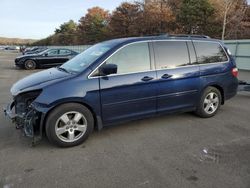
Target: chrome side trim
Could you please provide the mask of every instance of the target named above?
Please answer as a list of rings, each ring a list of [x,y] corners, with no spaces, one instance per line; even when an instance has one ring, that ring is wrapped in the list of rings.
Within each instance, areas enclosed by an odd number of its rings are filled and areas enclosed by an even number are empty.
[[[124,75],[140,73],[147,72],[158,71],[163,70],[167,70],[181,68],[187,67],[200,66],[211,65],[216,64],[220,64],[229,63],[230,59],[224,48],[221,44],[220,42],[216,41],[210,41],[196,40],[194,41],[189,39],[183,40],[170,39],[167,39],[163,40],[152,40],[138,41],[129,43],[119,48],[115,51],[101,63],[89,74],[87,78],[90,79],[106,77],[110,77]],[[122,49],[130,45],[140,43],[158,42],[164,42],[166,41],[183,41],[188,42],[186,41],[199,42],[206,42],[215,43],[219,44],[222,48],[226,55],[228,60],[223,62],[218,62],[206,64],[188,65],[180,67],[171,68],[159,69],[151,70],[141,71],[126,73],[117,74],[105,76],[92,76],[94,77],[90,76],[101,66],[110,58],[117,52]]]

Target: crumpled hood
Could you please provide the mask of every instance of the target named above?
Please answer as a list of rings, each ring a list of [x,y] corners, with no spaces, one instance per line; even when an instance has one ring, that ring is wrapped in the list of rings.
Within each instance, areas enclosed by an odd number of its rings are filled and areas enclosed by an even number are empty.
[[[52,68],[36,73],[35,73],[20,80],[13,85],[11,89],[11,94],[14,96],[18,95],[19,93],[31,90],[43,89],[41,88],[49,84],[53,81],[57,81],[62,79],[67,78],[70,76],[72,76],[73,75],[62,71],[60,71],[56,68]]]

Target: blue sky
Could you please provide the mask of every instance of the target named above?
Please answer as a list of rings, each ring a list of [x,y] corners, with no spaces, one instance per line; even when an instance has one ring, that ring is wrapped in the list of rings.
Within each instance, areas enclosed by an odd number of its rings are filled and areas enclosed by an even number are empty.
[[[48,36],[54,32],[55,28],[59,27],[63,23],[71,19],[77,22],[82,16],[86,13],[87,9],[95,6],[99,6],[103,8],[111,11],[115,9],[121,2],[126,1],[132,1],[130,0],[0,0],[0,36],[5,37],[11,37],[26,38],[39,39],[44,38]],[[247,1],[250,2],[250,0]]]
[[[78,21],[87,11],[87,9],[95,6],[99,6],[105,9],[109,10],[113,10],[122,2],[127,0],[0,0],[0,37],[11,37],[26,38],[39,39],[44,38],[53,33],[56,27],[58,27],[63,23],[71,19]]]

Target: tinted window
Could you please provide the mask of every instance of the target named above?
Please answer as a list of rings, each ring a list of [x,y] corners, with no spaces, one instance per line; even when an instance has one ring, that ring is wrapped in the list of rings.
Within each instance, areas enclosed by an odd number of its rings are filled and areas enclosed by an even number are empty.
[[[189,64],[189,56],[186,42],[180,41],[160,41],[154,43],[154,48],[156,57],[156,63],[157,69],[173,68],[175,67],[184,66]]]
[[[194,42],[194,45],[196,50],[198,63],[203,64],[209,63],[224,62],[228,60],[226,55],[223,49],[219,43],[215,42]]]
[[[59,52],[60,55],[67,55],[71,54],[71,51],[63,49],[62,48]]]
[[[150,70],[150,59],[148,43],[144,42],[144,43],[131,44],[123,48],[110,57],[106,62],[106,63],[111,64],[116,64],[118,68],[117,72],[118,74],[125,73],[137,72]]]
[[[190,64],[192,65],[197,64],[197,60],[195,52],[193,43],[190,41],[187,42],[188,46],[189,53],[190,59]]]

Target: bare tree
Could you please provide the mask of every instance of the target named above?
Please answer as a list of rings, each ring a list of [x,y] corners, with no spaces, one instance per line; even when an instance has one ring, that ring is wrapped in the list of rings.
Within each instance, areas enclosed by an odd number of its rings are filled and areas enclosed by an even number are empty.
[[[245,5],[242,0],[222,0],[222,12],[221,12],[223,17],[222,30],[222,34],[221,39],[223,40],[225,39],[225,35],[227,27],[227,26],[230,22],[234,22],[237,24],[234,26],[234,30],[238,28],[237,27],[241,22],[244,17],[245,12],[247,7]],[[230,33],[232,32],[231,30]]]

